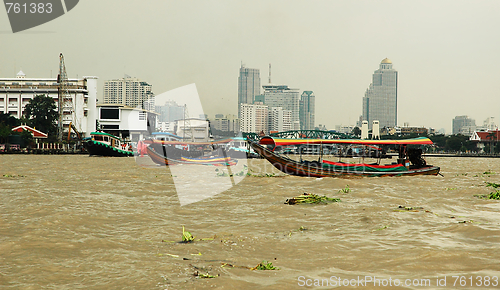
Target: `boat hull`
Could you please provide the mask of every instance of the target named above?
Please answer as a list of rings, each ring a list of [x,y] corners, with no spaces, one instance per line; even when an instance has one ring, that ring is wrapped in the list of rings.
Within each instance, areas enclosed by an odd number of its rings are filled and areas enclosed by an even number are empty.
[[[161,165],[165,165],[188,164],[206,165],[221,166],[229,166],[236,165],[237,161],[233,160],[229,157],[201,159],[191,159],[184,157],[178,159],[168,158],[159,153],[154,150],[154,147],[148,146],[147,149],[148,156],[151,158],[154,163]]]
[[[131,151],[127,151],[112,147],[106,144],[92,140],[87,140],[89,141],[84,142],[84,146],[89,153],[90,156],[98,156],[121,157],[129,157],[134,156],[134,152]]]
[[[250,145],[256,153],[269,161],[274,167],[283,172],[290,175],[313,177],[347,177],[366,176],[372,177],[376,176],[380,177],[387,176],[401,176],[424,175],[437,175],[441,171],[439,167],[429,165],[420,168],[412,169],[405,171],[383,171],[379,172],[360,170],[352,170],[352,168],[348,166],[341,170],[333,168],[324,167],[320,164],[316,162],[303,163],[281,156],[254,142],[249,141]]]

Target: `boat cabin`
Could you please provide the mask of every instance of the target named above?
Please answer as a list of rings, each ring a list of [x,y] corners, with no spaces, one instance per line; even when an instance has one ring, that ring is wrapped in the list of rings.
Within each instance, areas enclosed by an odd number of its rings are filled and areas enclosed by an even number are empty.
[[[113,135],[107,133],[101,132],[93,132],[90,134],[92,140],[108,145],[112,147],[119,148],[121,147],[121,140],[117,137]]]

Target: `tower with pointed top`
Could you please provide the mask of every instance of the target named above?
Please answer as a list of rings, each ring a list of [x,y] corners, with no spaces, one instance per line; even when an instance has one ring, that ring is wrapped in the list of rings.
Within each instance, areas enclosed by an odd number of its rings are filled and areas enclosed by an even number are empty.
[[[379,121],[380,128],[387,127],[393,127],[397,126],[397,98],[398,72],[393,67],[392,61],[386,58],[381,61],[378,71],[377,69],[373,75],[372,82],[366,91],[363,100],[363,105],[362,120],[367,120],[371,130],[374,119]]]

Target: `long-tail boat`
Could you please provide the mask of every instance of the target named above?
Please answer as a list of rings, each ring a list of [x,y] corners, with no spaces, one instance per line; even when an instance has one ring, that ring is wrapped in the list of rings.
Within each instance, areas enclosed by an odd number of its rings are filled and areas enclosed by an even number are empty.
[[[429,145],[434,143],[428,138],[424,137],[402,140],[369,140],[347,139],[287,139],[268,137],[264,137],[258,142],[248,141],[252,149],[262,157],[268,160],[274,167],[283,172],[290,175],[314,177],[331,177],[354,176],[398,176],[421,175],[439,175],[440,167],[426,164],[426,161],[421,157],[422,149],[408,148],[408,145]],[[399,154],[397,162],[387,165],[360,163],[356,164],[323,160],[313,161],[298,161],[276,153],[275,150],[278,146],[287,146],[292,145],[305,146],[315,144],[321,146],[327,144],[362,145],[371,146],[394,145],[399,146]]]
[[[151,146],[147,146],[147,153],[154,163],[161,165],[191,164],[203,165],[222,166],[229,166],[236,165],[237,161],[228,156],[227,157],[211,156],[194,158],[180,157],[179,159],[169,158],[166,156],[157,152]]]
[[[237,164],[237,160],[233,159],[227,155],[225,150],[216,146],[227,143],[229,140],[218,141],[214,142],[194,142],[168,141],[149,139],[143,142],[148,145],[147,147],[147,155],[157,164],[163,165],[186,164],[192,164],[222,166],[231,166]],[[187,150],[179,149],[181,148],[185,148]]]

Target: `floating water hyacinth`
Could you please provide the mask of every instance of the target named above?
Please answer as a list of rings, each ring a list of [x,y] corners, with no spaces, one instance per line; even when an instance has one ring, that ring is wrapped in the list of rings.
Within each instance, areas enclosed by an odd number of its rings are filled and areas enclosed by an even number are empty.
[[[486,195],[473,195],[475,196],[482,199],[489,199],[500,200],[500,189],[496,189],[499,188],[500,188],[500,184],[488,182],[486,182],[486,187],[492,187],[496,190]]]
[[[185,230],[184,226],[182,226],[183,230],[182,239],[183,242],[188,243],[194,241],[194,237],[192,236],[190,232],[186,231]]]
[[[310,204],[325,203],[336,202],[340,202],[340,199],[336,198],[330,198],[325,196],[321,196],[314,194],[304,193],[305,194],[285,200],[285,204],[293,205],[296,204],[303,204],[301,203]]]
[[[272,265],[272,263],[264,260],[265,261],[263,261],[255,267],[250,270],[278,270],[280,269]]]

